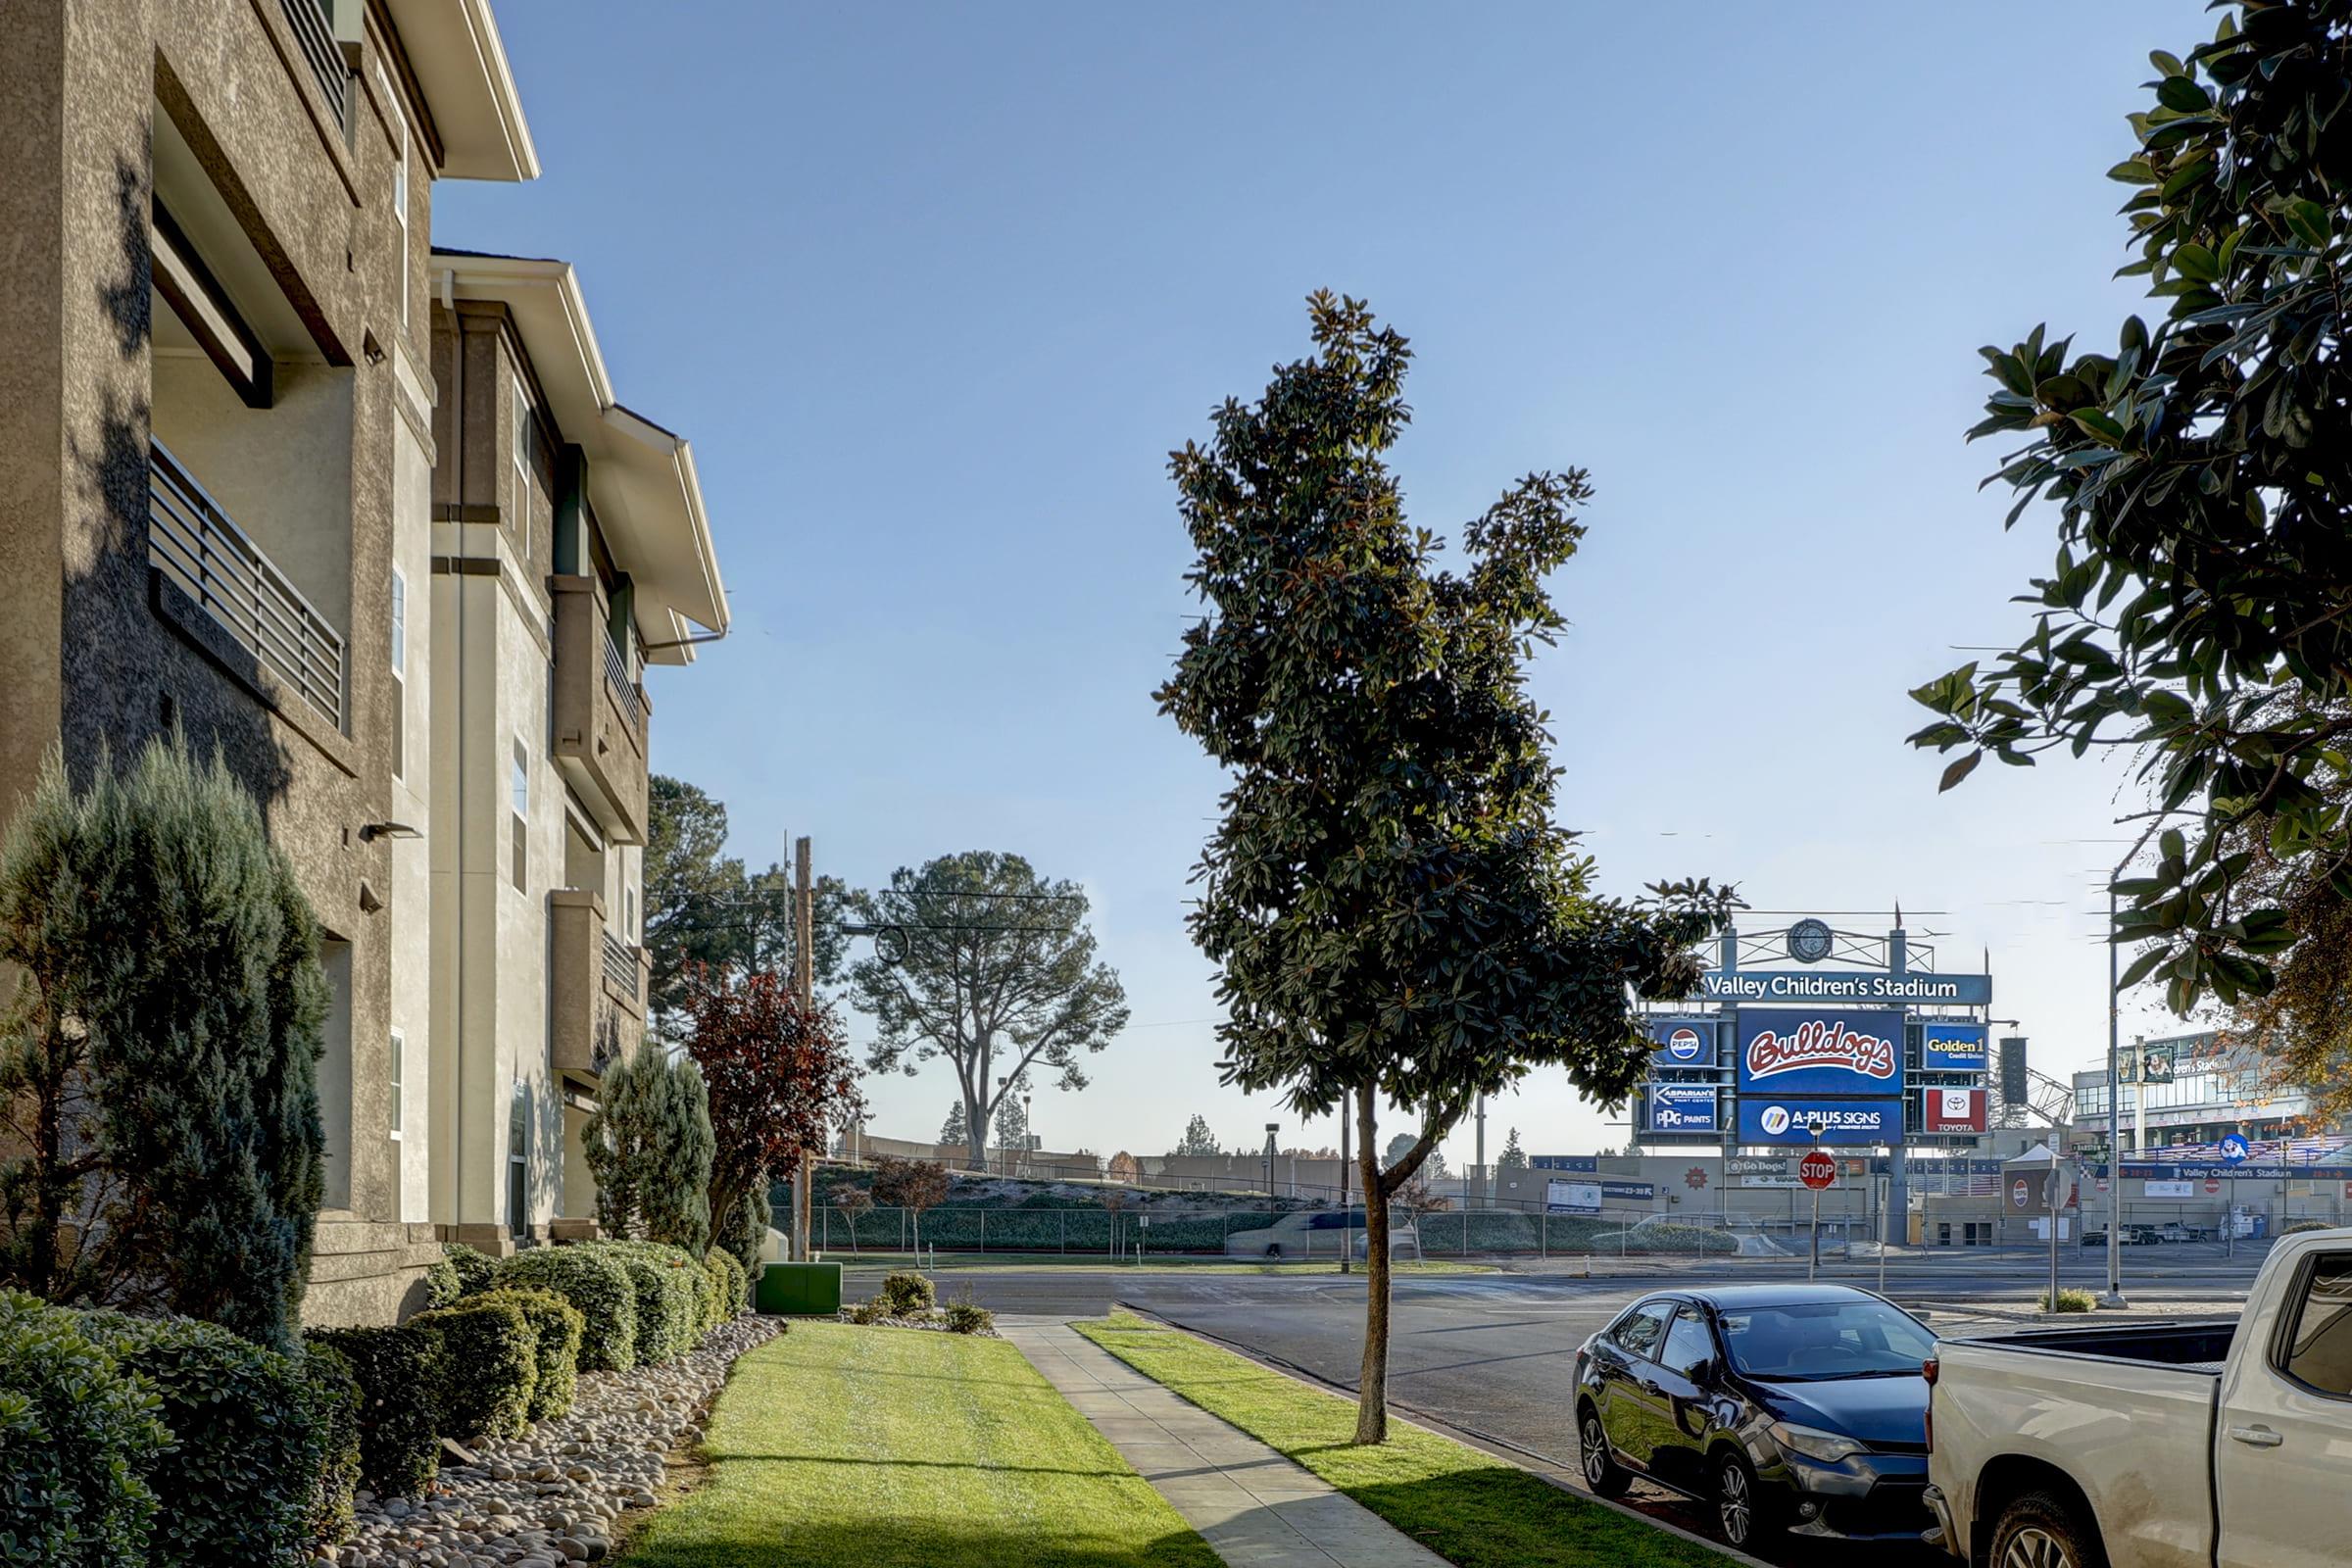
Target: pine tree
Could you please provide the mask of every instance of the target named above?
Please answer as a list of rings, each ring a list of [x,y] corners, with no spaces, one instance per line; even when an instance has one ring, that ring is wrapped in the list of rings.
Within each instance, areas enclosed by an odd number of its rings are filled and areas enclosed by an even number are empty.
[[[54,751],[0,851],[0,960],[17,965],[9,1032],[0,1038],[0,1141],[14,1155],[0,1166],[0,1278],[58,1299],[99,1301],[205,1318],[269,1346],[285,1347],[298,1320],[323,1185],[324,1138],[315,1083],[329,994],[318,960],[318,927],[286,857],[270,842],[257,803],[218,758],[200,767],[178,734],[150,744],[126,774],[101,753],[86,788],[76,792]]]
[[[652,1046],[607,1072],[600,1087],[599,1105],[582,1129],[583,1150],[597,1185],[598,1221],[609,1236],[665,1242],[699,1254],[710,1240],[710,1180],[715,1143],[703,1075],[694,1061],[672,1056]],[[729,1216],[740,1227],[745,1216]]]
[[[995,1119],[996,1143],[1000,1149],[1022,1151],[1027,1149],[1029,1126],[1024,1099],[1026,1086],[1025,1079],[1017,1079],[1001,1095]]]
[[[1516,1180],[1528,1170],[1528,1160],[1522,1147],[1518,1128],[1512,1127],[1508,1131],[1496,1167],[1496,1176],[1504,1182]]]
[[[939,1145],[965,1148],[969,1143],[969,1132],[965,1106],[959,1098],[954,1104],[944,1124],[937,1141]]]
[[[1214,1157],[1223,1152],[1203,1115],[1196,1113],[1190,1118],[1183,1138],[1171,1152],[1169,1157]]]

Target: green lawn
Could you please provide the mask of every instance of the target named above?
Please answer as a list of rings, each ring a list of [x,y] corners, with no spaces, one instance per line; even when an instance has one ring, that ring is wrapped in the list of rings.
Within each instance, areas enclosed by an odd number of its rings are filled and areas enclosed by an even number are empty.
[[[1281,1451],[1460,1568],[1726,1568],[1724,1556],[1562,1490],[1509,1462],[1392,1417],[1390,1442],[1374,1448],[1352,1446],[1355,1404],[1194,1338],[1122,1313],[1105,1320],[1074,1324],[1078,1332],[1191,1401]]]
[[[788,1334],[745,1355],[720,1396],[707,1438],[708,1483],[654,1517],[623,1559],[624,1568],[1222,1568],[1216,1554],[1007,1342],[929,1332],[797,1321]]]

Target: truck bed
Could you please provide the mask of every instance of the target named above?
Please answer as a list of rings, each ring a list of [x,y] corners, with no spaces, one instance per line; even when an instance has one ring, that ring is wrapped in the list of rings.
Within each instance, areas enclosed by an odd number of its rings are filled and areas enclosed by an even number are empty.
[[[2219,1376],[2237,1327],[2236,1319],[2200,1319],[2187,1321],[2119,1325],[2092,1325],[2036,1328],[1953,1341],[1994,1349],[2013,1349],[2047,1354],[2096,1357]]]

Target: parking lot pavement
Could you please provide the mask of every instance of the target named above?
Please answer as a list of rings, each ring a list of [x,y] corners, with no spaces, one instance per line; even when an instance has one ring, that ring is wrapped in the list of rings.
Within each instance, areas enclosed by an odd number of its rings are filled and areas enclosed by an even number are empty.
[[[1644,1266],[1614,1278],[1601,1266],[1591,1279],[1558,1270],[1397,1279],[1394,1284],[1390,1385],[1396,1406],[1543,1462],[1545,1468],[1573,1474],[1576,1444],[1570,1412],[1575,1348],[1639,1295],[1675,1285],[1773,1277],[1747,1267],[1688,1263]],[[981,1304],[1011,1312],[1099,1316],[1122,1301],[1340,1389],[1353,1389],[1359,1370],[1364,1303],[1361,1277],[1188,1275],[1105,1268],[993,1274],[977,1269],[942,1276],[943,1299],[968,1290]],[[2046,1281],[2045,1261],[2021,1251],[2007,1256],[1940,1258],[1889,1270],[1888,1294],[1906,1304],[1930,1303],[1932,1327],[1989,1333],[2017,1317]],[[2127,1269],[2127,1287],[2140,1311],[2234,1310],[2257,1261],[2174,1255]],[[1781,1562],[1866,1562],[1875,1568],[1939,1568],[1948,1560],[1928,1547],[1832,1550],[1811,1544],[1779,1553]],[[1703,1534],[1708,1523],[1704,1509],[1639,1486],[1632,1500]],[[2103,1254],[2079,1249],[2061,1254],[2062,1285],[2103,1284]],[[1826,1272],[1823,1278],[1875,1287],[1876,1271],[1849,1265]],[[872,1282],[852,1281],[852,1294],[870,1294]]]

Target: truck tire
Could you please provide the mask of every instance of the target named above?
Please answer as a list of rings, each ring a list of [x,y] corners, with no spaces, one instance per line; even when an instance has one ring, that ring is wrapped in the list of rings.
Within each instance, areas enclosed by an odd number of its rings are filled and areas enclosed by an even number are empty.
[[[2047,1493],[2030,1493],[2013,1499],[2001,1513],[1993,1531],[1987,1568],[2107,1568],[2107,1559],[2094,1523],[2082,1518],[2078,1509],[2068,1501]]]
[[[1589,1403],[1583,1403],[1579,1409],[1580,1468],[1587,1487],[1596,1495],[1607,1498],[1621,1497],[1630,1486],[1632,1475],[1615,1461],[1596,1409]]]

